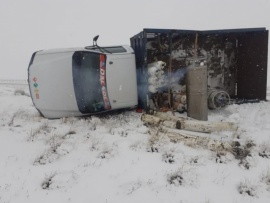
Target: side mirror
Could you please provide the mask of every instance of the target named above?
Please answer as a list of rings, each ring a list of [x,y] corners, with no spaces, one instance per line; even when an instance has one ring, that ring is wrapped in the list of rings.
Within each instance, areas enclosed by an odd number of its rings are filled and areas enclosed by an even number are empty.
[[[99,37],[99,35],[98,35],[94,37],[93,40],[93,46],[95,46],[96,45],[97,47],[97,41]]]

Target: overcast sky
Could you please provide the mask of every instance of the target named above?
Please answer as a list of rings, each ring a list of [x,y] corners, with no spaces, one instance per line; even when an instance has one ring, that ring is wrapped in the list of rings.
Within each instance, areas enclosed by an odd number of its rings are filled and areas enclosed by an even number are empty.
[[[91,45],[93,37],[98,34],[100,35],[98,42],[101,46],[110,45],[129,44],[129,38],[146,28],[190,29],[195,30],[227,29],[238,28],[265,27],[270,29],[270,0],[0,0],[0,75],[0,79],[26,79],[28,63],[33,52],[40,50],[53,48],[76,47]]]

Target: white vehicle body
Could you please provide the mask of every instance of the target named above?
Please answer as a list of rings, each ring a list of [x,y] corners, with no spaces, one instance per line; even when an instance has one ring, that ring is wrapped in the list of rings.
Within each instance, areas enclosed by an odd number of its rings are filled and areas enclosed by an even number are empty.
[[[104,48],[94,47],[63,49],[58,49],[43,51],[39,51],[34,53],[30,62],[28,72],[29,72],[28,79],[31,96],[35,106],[44,117],[51,118],[56,118],[74,116],[81,116],[94,114],[112,110],[135,107],[138,103],[136,75],[135,56],[132,49],[128,46],[105,47]]]

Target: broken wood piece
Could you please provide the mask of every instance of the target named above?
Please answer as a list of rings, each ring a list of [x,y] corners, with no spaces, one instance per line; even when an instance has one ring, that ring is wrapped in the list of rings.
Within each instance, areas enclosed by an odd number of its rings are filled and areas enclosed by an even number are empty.
[[[183,129],[191,131],[202,132],[207,133],[225,131],[236,131],[238,127],[235,123],[229,122],[215,122],[205,121],[189,120],[185,120],[183,121],[176,121],[179,122],[175,125],[177,126],[181,125],[179,129]]]
[[[201,135],[198,135],[198,133],[188,132],[184,132],[181,130],[174,130],[166,127],[162,127],[160,128],[161,130],[157,133],[161,136],[165,136],[166,135],[171,141],[176,142],[182,142],[187,145],[194,146],[200,146],[202,147],[213,151],[222,150],[230,151],[232,148],[232,146],[227,142],[213,139],[206,137],[201,133]]]
[[[160,122],[161,124],[161,119],[157,117],[150,115],[146,114],[142,114],[141,119],[145,124],[153,125],[155,126],[159,126]]]
[[[158,117],[162,120],[164,121],[165,120],[175,121],[182,120],[190,120],[190,118],[186,117],[178,117],[173,115],[167,114],[169,113],[160,112],[156,112],[155,111],[154,116]]]
[[[157,126],[162,125],[163,125],[170,128],[177,129],[182,129],[190,131],[201,132],[207,133],[225,131],[236,131],[238,127],[235,123],[229,122],[216,122],[204,121],[192,120],[188,120],[181,118],[177,120],[175,116],[170,116],[170,115],[158,112],[154,115],[156,116],[144,114],[141,119],[145,123]]]

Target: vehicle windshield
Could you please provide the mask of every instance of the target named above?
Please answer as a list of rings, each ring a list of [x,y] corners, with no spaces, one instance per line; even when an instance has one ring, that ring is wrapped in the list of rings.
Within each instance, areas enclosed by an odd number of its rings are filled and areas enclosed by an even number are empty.
[[[72,61],[73,83],[78,107],[81,113],[85,114],[88,113],[95,113],[107,110],[111,108],[107,94],[106,79],[106,55],[95,53],[82,51],[78,51],[73,54]]]

